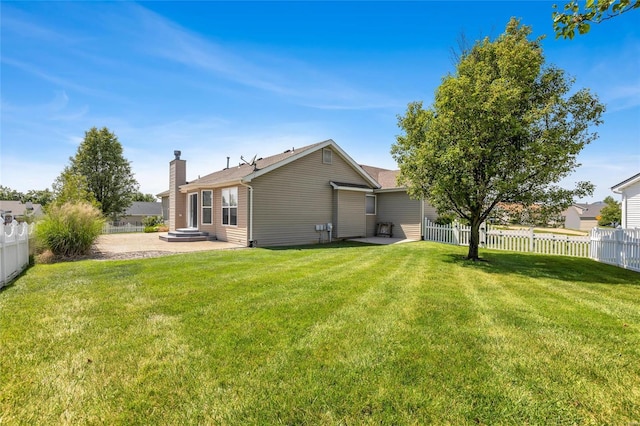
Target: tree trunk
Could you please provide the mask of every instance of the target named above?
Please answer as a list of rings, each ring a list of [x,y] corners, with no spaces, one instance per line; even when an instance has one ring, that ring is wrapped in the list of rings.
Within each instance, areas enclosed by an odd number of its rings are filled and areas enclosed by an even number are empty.
[[[471,234],[469,242],[469,248],[467,258],[469,260],[475,260],[473,261],[479,260],[479,253],[480,235],[479,230],[481,223],[479,219],[474,218],[471,222]]]

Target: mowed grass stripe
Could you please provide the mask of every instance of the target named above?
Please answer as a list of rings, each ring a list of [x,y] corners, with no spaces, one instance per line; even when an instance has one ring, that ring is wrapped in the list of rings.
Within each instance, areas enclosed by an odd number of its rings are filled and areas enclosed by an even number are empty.
[[[396,332],[402,326],[397,319],[403,312],[403,304],[408,300],[401,294],[407,291],[398,291],[404,284],[397,279],[405,275],[405,269],[408,259],[398,263],[377,262],[375,273],[365,291],[355,297],[351,303],[334,312],[316,325],[287,351],[281,352],[274,362],[266,365],[261,371],[277,383],[285,383],[292,371],[305,372],[303,380],[293,388],[282,389],[274,395],[269,396],[261,387],[254,387],[257,391],[238,417],[255,421],[259,420],[260,410],[254,408],[266,403],[270,406],[287,407],[287,401],[295,400],[295,396],[306,395],[312,406],[300,411],[305,417],[312,416],[315,420],[336,422],[339,417],[358,409],[359,405],[365,408],[366,400],[358,404],[349,403],[348,410],[342,406],[345,398],[339,394],[350,388],[350,400],[359,400],[353,390],[366,391],[368,382],[376,373],[389,351],[381,347],[388,341],[387,336],[392,329]],[[289,415],[283,414],[282,422],[287,423],[296,421],[296,410],[292,409]],[[384,260],[383,252],[379,250],[377,256]]]

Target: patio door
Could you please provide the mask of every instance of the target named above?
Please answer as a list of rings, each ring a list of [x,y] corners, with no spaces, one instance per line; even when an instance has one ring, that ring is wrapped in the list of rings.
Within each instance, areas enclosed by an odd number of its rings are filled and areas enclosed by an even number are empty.
[[[188,216],[188,227],[193,228],[198,228],[198,200],[197,193],[189,194],[189,198],[188,209],[189,209]]]

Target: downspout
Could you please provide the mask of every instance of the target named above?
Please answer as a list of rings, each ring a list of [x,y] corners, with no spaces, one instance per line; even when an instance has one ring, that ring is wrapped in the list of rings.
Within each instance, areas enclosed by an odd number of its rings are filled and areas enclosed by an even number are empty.
[[[241,181],[240,180],[240,184],[248,188],[249,192],[249,247],[254,247],[253,232],[253,190],[252,186],[249,185]]]
[[[421,236],[421,240],[424,240],[425,231],[424,227],[425,221],[425,200],[423,199],[421,200],[420,217],[420,222]]]

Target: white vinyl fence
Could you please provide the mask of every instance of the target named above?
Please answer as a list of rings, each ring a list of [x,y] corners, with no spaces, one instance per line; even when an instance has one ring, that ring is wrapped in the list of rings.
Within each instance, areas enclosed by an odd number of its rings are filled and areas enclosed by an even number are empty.
[[[640,272],[640,229],[610,229],[594,228],[589,236],[569,236],[540,233],[534,233],[533,229],[513,230],[487,230],[486,223],[480,227],[480,246],[484,248],[543,254],[591,258],[597,261],[610,264]],[[471,230],[470,226],[465,226],[458,223],[443,225],[438,225],[425,218],[424,229],[424,240],[459,245],[469,245]]]
[[[26,223],[19,223],[15,222],[7,225],[0,225],[3,229],[0,232],[0,288],[6,285],[26,268],[29,262],[29,237],[32,227]]]
[[[568,236],[552,234],[534,233],[533,229],[511,230],[499,230],[487,229],[486,224],[482,224],[480,230],[480,247],[492,249],[553,255],[559,255],[581,257],[589,257],[590,236]],[[471,233],[471,227],[456,223],[445,225],[438,225],[425,218],[424,230],[425,240],[468,246]]]
[[[142,225],[122,224],[114,225],[108,222],[103,225],[102,234],[128,233],[143,232],[145,227]]]
[[[590,257],[601,262],[611,264],[628,269],[640,272],[640,229],[606,229],[594,228],[591,232],[591,237]]]

